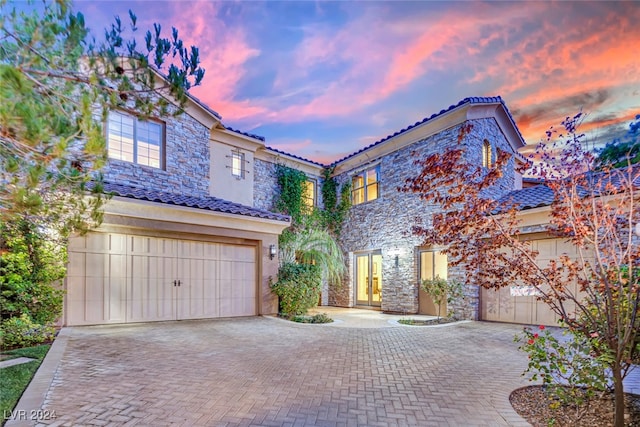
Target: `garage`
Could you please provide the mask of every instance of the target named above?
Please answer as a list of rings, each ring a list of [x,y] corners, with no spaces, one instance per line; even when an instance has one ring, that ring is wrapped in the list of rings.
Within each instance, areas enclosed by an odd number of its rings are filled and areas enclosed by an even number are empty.
[[[558,316],[549,309],[547,305],[537,299],[535,289],[517,284],[509,284],[497,290],[481,288],[481,320],[534,325],[557,326]],[[573,257],[577,256],[576,248],[562,239],[551,238],[532,240],[532,248],[539,252],[538,261],[539,266],[547,266],[550,259],[556,259],[563,254]],[[574,283],[573,293],[577,293],[577,288]]]
[[[69,265],[66,283],[65,320],[66,325],[86,325],[245,316],[257,315],[257,246],[155,237],[135,234],[95,232],[71,239],[68,247]]]

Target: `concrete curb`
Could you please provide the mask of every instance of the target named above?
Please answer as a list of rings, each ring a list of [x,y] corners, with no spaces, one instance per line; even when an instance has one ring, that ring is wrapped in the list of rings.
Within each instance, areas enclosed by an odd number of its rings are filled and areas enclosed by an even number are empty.
[[[9,427],[24,426],[34,426],[38,421],[53,419],[53,415],[42,410],[46,397],[59,365],[61,359],[65,352],[70,334],[67,328],[63,328],[57,336],[45,358],[13,411],[12,417],[6,422],[5,426]]]

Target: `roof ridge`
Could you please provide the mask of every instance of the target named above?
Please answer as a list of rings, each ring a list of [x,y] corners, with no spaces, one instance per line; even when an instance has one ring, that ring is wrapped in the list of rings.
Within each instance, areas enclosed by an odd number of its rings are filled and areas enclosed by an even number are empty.
[[[510,112],[501,96],[494,96],[490,97],[467,97],[455,104],[450,105],[449,107],[422,119],[413,124],[408,126],[373,143],[359,150],[333,162],[328,166],[333,166],[372,148],[384,142],[404,133],[432,120],[465,104],[481,104],[500,103],[504,107],[507,114],[522,139],[522,136]]]

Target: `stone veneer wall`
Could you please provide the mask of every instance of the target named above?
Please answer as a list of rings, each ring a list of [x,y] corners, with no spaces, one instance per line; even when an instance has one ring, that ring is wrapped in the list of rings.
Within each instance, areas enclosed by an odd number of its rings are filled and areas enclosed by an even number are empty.
[[[341,242],[349,268],[348,276],[342,287],[334,288],[329,299],[329,304],[339,306],[353,306],[355,301],[354,288],[354,252],[362,251],[381,250],[383,258],[382,275],[382,310],[387,312],[418,313],[418,250],[422,241],[411,234],[411,227],[419,220],[424,225],[429,223],[432,214],[438,210],[438,206],[425,204],[417,195],[399,192],[397,188],[403,185],[406,178],[418,175],[419,169],[414,163],[415,159],[425,157],[436,152],[442,152],[457,143],[460,125],[458,125],[390,154],[359,169],[343,173],[336,178],[342,183],[349,181],[352,174],[379,164],[380,168],[379,198],[375,200],[352,207],[343,228]],[[493,157],[496,158],[496,147],[511,152],[513,151],[493,118],[471,120],[474,128],[465,139],[468,160],[480,164],[483,140],[487,139],[492,143]],[[450,307],[457,317],[477,318],[479,289],[472,278],[466,278],[462,268],[449,268],[448,276],[466,283],[467,306],[455,301]],[[514,188],[513,158],[500,182],[490,193],[494,198]],[[399,266],[395,267],[395,255],[399,252]]]
[[[185,113],[176,117],[168,116],[163,119],[165,126],[165,145],[164,149],[165,169],[160,169],[110,158],[104,170],[105,180],[160,191],[176,193],[198,197],[209,197],[210,166],[209,149],[209,129],[190,116]]]
[[[276,199],[281,190],[277,182],[276,169],[276,164],[266,161],[258,159],[254,157],[253,179],[254,191],[254,207],[259,209],[272,210]]]

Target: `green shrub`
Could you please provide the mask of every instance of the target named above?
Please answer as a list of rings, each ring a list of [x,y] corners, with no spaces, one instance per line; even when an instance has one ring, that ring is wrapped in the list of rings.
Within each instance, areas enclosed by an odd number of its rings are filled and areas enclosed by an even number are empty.
[[[38,229],[35,225],[24,220],[11,223],[6,223],[0,226],[0,314],[2,319],[20,317],[24,314],[28,315],[30,319],[39,324],[48,324],[53,322],[61,315],[63,299],[63,291],[56,288],[56,284],[65,276],[66,251],[63,245],[50,239],[44,232]]]
[[[283,316],[288,317],[305,314],[308,309],[316,306],[319,299],[321,288],[321,271],[318,266],[310,264],[304,264],[288,263],[281,266],[278,273],[278,281],[271,284],[271,288],[275,294],[279,296],[280,312]]]
[[[523,344],[518,348],[528,354],[529,364],[523,375],[529,373],[531,381],[541,380],[556,400],[551,403],[552,407],[557,407],[561,404],[576,404],[580,405],[600,392],[608,390],[607,367],[611,362],[608,355],[594,356],[594,349],[601,347],[596,335],[588,337],[575,331],[565,330],[563,334],[569,338],[560,341],[543,326],[539,326],[539,331],[534,331],[530,328],[525,328],[522,334],[516,336],[515,341]]]
[[[330,323],[334,321],[325,313],[319,313],[312,316],[298,315],[292,317],[291,320],[295,322],[301,323],[318,324]]]
[[[24,314],[19,317],[14,317],[4,320],[0,326],[0,340],[2,348],[27,347],[45,342],[52,341],[55,336],[55,328],[48,326],[44,326],[33,322],[28,315]]]

